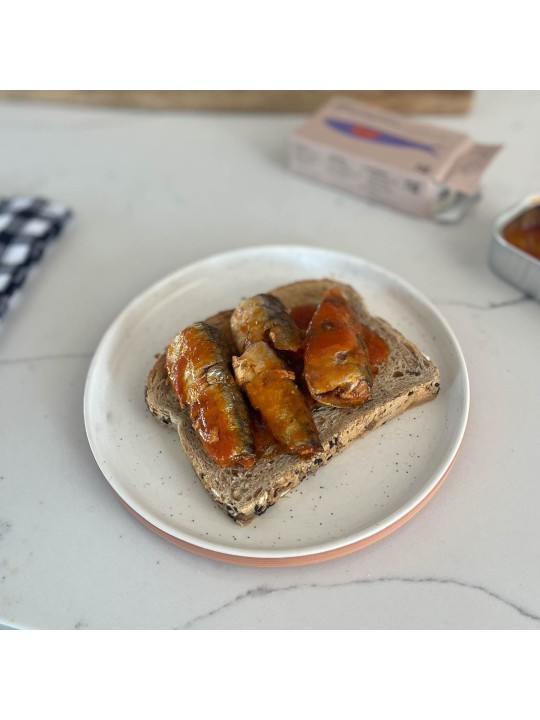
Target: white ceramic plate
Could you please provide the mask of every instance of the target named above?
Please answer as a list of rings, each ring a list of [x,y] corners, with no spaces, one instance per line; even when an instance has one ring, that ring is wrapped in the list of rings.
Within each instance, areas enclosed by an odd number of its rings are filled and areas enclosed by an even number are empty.
[[[98,465],[117,495],[143,523],[169,540],[198,553],[231,562],[256,565],[284,565],[314,562],[347,553],[380,538],[401,525],[426,503],[440,485],[458,451],[465,430],[469,404],[468,376],[462,353],[448,324],[429,301],[399,277],[354,256],[301,246],[265,246],[224,253],[183,268],[151,287],[129,304],[104,335],[91,364],[85,389],[84,410],[88,439]],[[235,305],[239,299],[298,279],[330,277],[352,285],[363,295],[371,312],[388,320],[431,357],[441,372],[441,391],[434,401],[410,410],[358,440],[247,527],[239,527],[217,507],[201,485],[181,447],[175,431],[160,426],[144,405],[144,382],[158,352],[162,352],[171,337],[188,324]]]

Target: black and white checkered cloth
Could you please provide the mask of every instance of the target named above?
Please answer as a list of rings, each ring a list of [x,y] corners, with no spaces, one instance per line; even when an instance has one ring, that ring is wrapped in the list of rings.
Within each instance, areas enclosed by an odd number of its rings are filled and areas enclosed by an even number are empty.
[[[8,198],[0,198],[0,319],[5,314],[12,300],[24,283],[30,270],[41,258],[45,249],[51,241],[58,237],[72,217],[71,210],[60,204],[38,197],[15,196]]]

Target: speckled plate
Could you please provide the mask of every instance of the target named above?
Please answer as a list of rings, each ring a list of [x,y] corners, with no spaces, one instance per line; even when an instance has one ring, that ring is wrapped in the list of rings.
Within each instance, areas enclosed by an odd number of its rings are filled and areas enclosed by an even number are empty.
[[[130,303],[106,332],[93,358],[85,387],[84,414],[89,442],[99,467],[125,506],[146,526],[177,545],[203,555],[238,564],[277,566],[312,563],[350,553],[387,535],[413,516],[436,492],[455,458],[465,430],[469,404],[468,376],[462,353],[448,324],[430,302],[402,279],[357,257],[319,249],[297,246],[268,246],[230,251],[183,268],[156,284]],[[441,390],[436,400],[413,409],[362,437],[245,528],[237,525],[213,503],[197,478],[175,432],[159,425],[146,408],[143,387],[155,356],[183,326],[232,306],[243,296],[258,293],[295,280],[331,277],[354,286],[364,297],[372,313],[383,317],[414,341],[440,368]]]

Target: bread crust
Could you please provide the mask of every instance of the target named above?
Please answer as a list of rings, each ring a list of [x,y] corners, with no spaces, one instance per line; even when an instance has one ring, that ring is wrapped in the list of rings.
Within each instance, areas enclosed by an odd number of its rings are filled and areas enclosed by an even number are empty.
[[[389,357],[377,374],[372,387],[373,399],[360,407],[342,408],[319,406],[313,410],[313,417],[318,429],[323,450],[308,458],[285,454],[258,459],[252,468],[221,468],[208,456],[192,426],[187,412],[180,408],[168,379],[164,355],[159,355],[147,378],[145,390],[146,403],[157,420],[163,424],[177,429],[182,446],[200,480],[215,502],[240,525],[248,525],[256,515],[261,515],[281,497],[297,486],[309,475],[315,472],[351,442],[414,406],[433,399],[440,389],[438,368],[414,344],[384,320],[370,315],[361,296],[350,286],[330,279],[299,281],[268,291],[277,296],[287,308],[318,303],[326,291],[332,287],[339,287],[346,296],[359,319],[382,337],[389,345]],[[230,336],[229,322],[231,311],[223,311],[205,320],[220,327]]]

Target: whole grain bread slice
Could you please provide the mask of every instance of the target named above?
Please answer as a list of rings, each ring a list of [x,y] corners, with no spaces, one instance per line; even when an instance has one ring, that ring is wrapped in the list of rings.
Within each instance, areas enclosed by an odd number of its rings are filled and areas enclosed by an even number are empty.
[[[308,458],[282,453],[266,458],[259,458],[251,469],[218,467],[206,452],[192,427],[187,412],[181,409],[168,380],[164,353],[158,357],[148,376],[146,383],[146,402],[153,415],[163,424],[177,429],[184,450],[188,456],[198,477],[213,499],[240,525],[246,525],[257,515],[261,515],[281,497],[291,490],[354,440],[414,406],[433,399],[439,391],[439,373],[437,367],[409,340],[384,320],[370,315],[361,296],[351,287],[330,279],[321,279],[296,282],[268,291],[280,299],[287,308],[319,303],[325,292],[332,287],[341,287],[359,320],[381,336],[389,346],[389,359],[381,366],[373,384],[373,399],[357,408],[338,408],[319,406],[312,411],[319,433],[323,449],[312,457]],[[229,324],[231,311],[224,311],[205,320],[221,327],[232,342]]]

